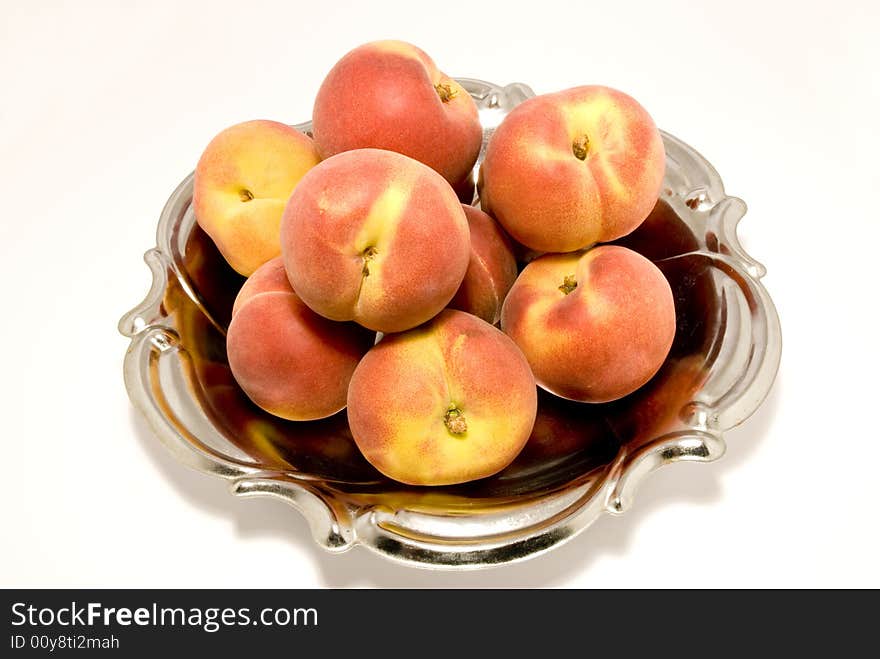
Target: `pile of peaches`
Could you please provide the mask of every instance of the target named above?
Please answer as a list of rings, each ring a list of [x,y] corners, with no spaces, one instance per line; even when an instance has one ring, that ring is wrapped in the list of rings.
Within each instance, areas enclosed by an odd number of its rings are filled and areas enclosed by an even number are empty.
[[[457,81],[442,73],[422,50],[401,41],[364,44],[345,55],[326,76],[315,99],[311,136],[272,120],[247,121],[222,131],[207,146],[195,171],[194,208],[197,221],[233,268],[248,278],[237,295],[227,334],[227,354],[232,373],[245,394],[264,411],[295,422],[326,417],[346,408],[352,436],[366,459],[387,477],[413,485],[448,485],[491,476],[511,463],[527,442],[536,419],[538,386],[557,396],[587,404],[616,400],[642,387],[660,369],[672,345],[676,326],[673,296],[668,282],[652,262],[625,247],[604,244],[632,232],[648,216],[658,199],[666,163],[661,136],[649,114],[630,96],[605,86],[583,86],[531,98],[511,111],[489,138],[473,192],[475,164],[484,138],[475,102]],[[470,183],[472,205],[458,198]]]

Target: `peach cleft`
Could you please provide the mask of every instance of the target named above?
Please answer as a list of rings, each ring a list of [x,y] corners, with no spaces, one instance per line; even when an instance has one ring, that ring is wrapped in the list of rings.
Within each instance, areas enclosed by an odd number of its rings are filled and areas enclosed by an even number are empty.
[[[281,228],[281,249],[290,283],[303,301],[318,314],[336,321],[354,321],[375,331],[394,332],[410,329],[432,318],[450,302],[464,279],[470,257],[470,236],[466,215],[452,188],[439,174],[419,162],[395,152],[375,149],[361,149],[332,156],[309,172],[298,185],[285,210]]]

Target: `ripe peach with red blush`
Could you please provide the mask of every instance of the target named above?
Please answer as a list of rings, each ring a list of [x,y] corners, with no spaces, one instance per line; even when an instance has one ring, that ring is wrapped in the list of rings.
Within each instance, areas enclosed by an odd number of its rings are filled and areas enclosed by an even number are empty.
[[[304,177],[287,203],[281,229],[281,247],[288,278],[300,298],[312,309],[326,318],[341,321],[353,320],[370,329],[385,332],[403,331],[431,319],[451,301],[466,274],[470,252],[469,231],[465,213],[452,188],[439,174],[419,162],[398,153],[374,148],[343,152],[322,162]]]
[[[302,302],[282,276],[284,269],[279,257],[263,265],[243,287],[234,306],[234,314],[227,332],[227,352],[230,368],[240,387],[256,405],[274,415],[291,420],[310,420],[329,416],[344,408],[349,380],[360,359],[374,342],[375,334],[353,323],[336,323],[314,313]]]
[[[606,245],[583,252],[544,255],[526,266],[509,293],[502,310],[501,328],[511,336],[527,357],[539,385],[557,395],[574,400],[594,403],[611,401],[631,393],[643,385],[659,370],[671,348],[676,328],[675,306],[670,286],[661,271],[651,262],[636,252],[623,247]]]
[[[466,180],[475,163],[482,143],[482,131],[475,102],[459,83],[442,72],[425,52],[413,45],[402,41],[387,40],[364,44],[345,55],[329,72],[318,91],[313,110],[313,134],[321,156],[325,158],[346,151],[362,148],[379,148],[395,151],[416,159],[434,169],[454,185]]]
[[[347,413],[353,437],[367,460],[382,473],[395,480],[414,485],[446,485],[474,480],[495,474],[511,463],[528,440],[535,420],[537,401],[535,382],[525,357],[512,341],[499,330],[473,315],[446,309],[433,320],[407,332],[387,335],[360,361],[349,387]]]
[[[514,108],[496,129],[489,141],[480,171],[479,189],[482,206],[495,217],[515,240],[534,250],[545,252],[569,252],[618,238],[634,230],[649,214],[657,201],[665,170],[665,154],[661,136],[649,114],[631,97],[617,90],[600,86],[584,86],[531,98]]]

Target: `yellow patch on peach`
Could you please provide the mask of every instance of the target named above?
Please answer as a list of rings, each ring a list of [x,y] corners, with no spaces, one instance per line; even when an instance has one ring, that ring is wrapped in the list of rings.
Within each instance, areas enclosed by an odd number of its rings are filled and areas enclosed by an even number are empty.
[[[400,55],[422,60],[422,51],[410,43],[404,41],[390,39],[392,40],[381,40],[375,41],[370,44],[375,49],[385,53]]]

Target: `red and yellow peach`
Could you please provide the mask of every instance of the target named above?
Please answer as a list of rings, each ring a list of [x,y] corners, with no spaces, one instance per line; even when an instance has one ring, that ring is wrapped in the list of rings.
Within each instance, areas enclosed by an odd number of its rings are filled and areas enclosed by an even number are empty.
[[[365,44],[346,54],[329,72],[318,91],[313,110],[313,134],[321,156],[325,158],[344,151],[368,147],[392,150],[409,156],[433,168],[454,185],[465,179],[473,167],[482,144],[482,131],[475,102],[458,82],[441,72],[425,52],[406,42],[389,40]]]
[[[280,254],[279,231],[282,213],[289,196],[305,173],[319,162],[317,150],[309,137],[284,124],[265,119],[241,123],[226,129],[213,138],[201,156],[194,174],[193,205],[197,222],[212,239],[227,262],[240,274],[248,276],[264,263]]]
[[[407,332],[385,336],[360,362],[350,382],[347,413],[353,437],[367,460],[388,477],[412,485],[443,485],[466,482],[495,474],[513,461],[528,439],[535,420],[537,401],[535,382],[526,359],[513,342],[499,330],[469,313],[446,309],[430,322]]]
[[[326,318],[339,321],[353,320],[370,329],[385,332],[403,331],[429,320],[448,304],[463,281],[470,255],[469,230],[465,214],[452,188],[439,174],[419,162],[395,152],[375,149],[360,149],[339,154],[322,162],[304,177],[292,195],[284,213],[281,230],[281,247],[289,281],[301,299],[312,309]]]
[[[671,348],[676,328],[674,300],[669,283],[655,265],[639,254],[622,246],[598,246],[586,252],[545,255],[533,261],[522,271],[503,305],[501,327],[525,353],[539,386],[562,397],[583,402],[599,403],[618,399],[640,388],[659,370]]]
[[[238,384],[254,403],[271,414],[287,419],[300,421],[328,417],[344,408],[349,380],[358,362],[374,342],[374,334],[352,323],[336,323],[314,313],[299,298],[287,283],[281,258],[275,258],[260,267],[242,288],[234,306],[234,314],[227,332],[227,352],[230,368]]]
[[[515,240],[532,249],[545,252],[569,252],[618,238],[632,231],[647,217],[657,201],[665,170],[664,148],[660,134],[649,114],[634,99],[623,93],[603,86],[585,86],[531,98],[513,109],[490,138],[480,172],[479,188],[482,207],[495,217]]]

